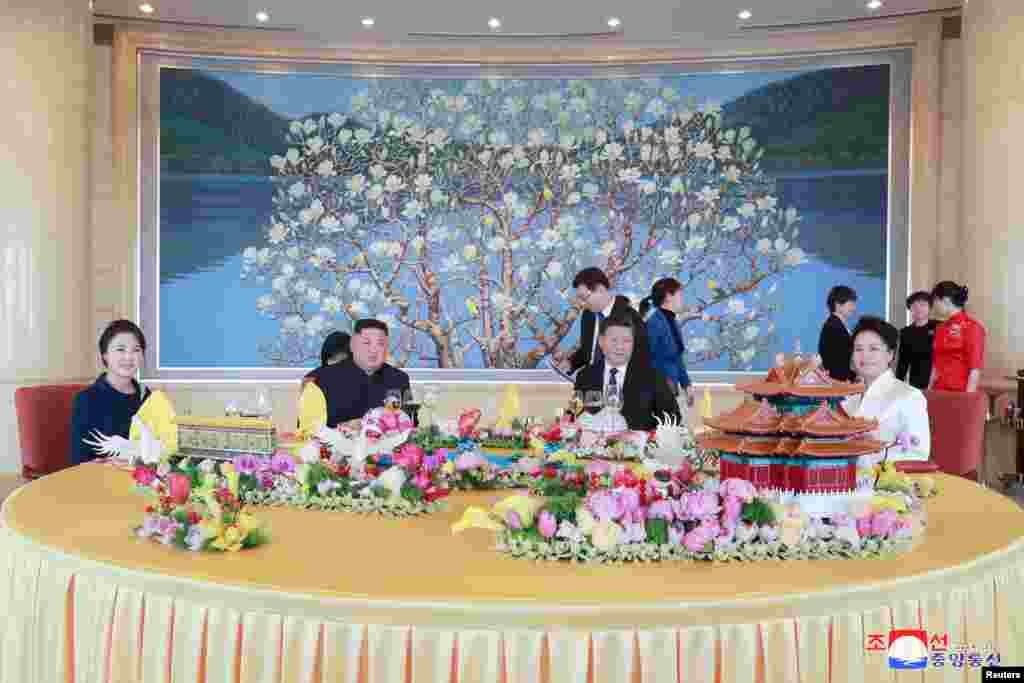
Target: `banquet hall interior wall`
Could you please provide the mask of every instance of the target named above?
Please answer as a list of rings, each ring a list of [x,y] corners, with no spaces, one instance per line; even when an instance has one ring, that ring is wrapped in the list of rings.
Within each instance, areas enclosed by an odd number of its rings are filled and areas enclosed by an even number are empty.
[[[26,16],[0,19],[11,39],[3,41],[18,92],[0,112],[0,125],[9,155],[19,162],[0,167],[0,181],[15,205],[1,220],[7,232],[0,253],[6,271],[0,290],[0,353],[4,358],[0,394],[0,471],[16,471],[19,461],[13,393],[18,386],[48,382],[91,381],[100,370],[94,341],[109,319],[134,316],[135,261],[132,230],[125,231],[114,164],[124,125],[111,106],[119,88],[110,45],[94,45],[90,15],[53,0],[45,0],[35,9],[15,10]],[[964,38],[942,38],[940,17],[930,24],[935,36],[917,45],[933,68],[916,68],[911,107],[939,109],[933,125],[915,123],[910,184],[935,199],[920,215],[933,217],[927,224],[911,222],[910,288],[928,287],[938,279],[964,280],[971,286],[973,312],[988,325],[990,337],[989,366],[1015,368],[1022,356],[1016,349],[1024,338],[1024,319],[1015,316],[1015,280],[1024,274],[1024,228],[1011,208],[1010,194],[1024,179],[1016,159],[1024,155],[1024,100],[1023,73],[1012,66],[1024,62],[1024,43],[1011,38],[1024,24],[1011,8],[1019,0],[973,0],[965,9]],[[218,414],[228,400],[246,400],[253,385],[187,384],[168,387],[176,408],[198,414]],[[441,413],[476,406],[493,415],[502,398],[492,385],[451,385],[443,394]],[[523,385],[520,396],[526,413],[550,416],[567,402],[568,385]],[[271,398],[278,429],[287,430],[295,425],[297,386],[272,385]],[[741,397],[726,386],[710,386],[715,412],[735,405]],[[1005,435],[996,434],[989,444],[1006,451]],[[58,9],[68,14],[58,21],[44,8]],[[772,38],[782,48],[787,38],[777,35]]]

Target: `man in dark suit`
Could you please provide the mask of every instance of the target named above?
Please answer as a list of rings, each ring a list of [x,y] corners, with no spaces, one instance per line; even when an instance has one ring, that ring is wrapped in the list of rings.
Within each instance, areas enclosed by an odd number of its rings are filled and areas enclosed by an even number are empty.
[[[666,414],[680,418],[677,402],[668,379],[658,371],[644,358],[633,353],[637,343],[631,317],[618,317],[612,316],[601,323],[598,340],[603,355],[600,361],[584,366],[575,377],[575,391],[585,391],[599,390],[604,393],[615,392],[620,396],[621,412],[631,430],[649,430],[656,427],[656,418]]]
[[[829,317],[824,324],[819,337],[818,353],[822,360],[822,366],[834,380],[852,381],[856,378],[852,368],[853,341],[849,329],[849,321],[856,309],[857,295],[852,288],[840,285],[832,288],[829,293],[827,303],[830,313]]]
[[[387,324],[375,319],[363,319],[356,323],[351,341],[350,358],[337,364],[324,366],[316,370],[315,381],[326,397],[328,414],[327,425],[331,428],[343,423],[359,420],[372,409],[383,406],[387,393],[392,390],[404,392],[410,388],[410,380],[405,372],[390,365],[385,362],[389,348]]]
[[[573,353],[563,360],[560,365],[563,372],[574,373],[583,367],[600,361],[603,353],[598,343],[598,333],[601,321],[614,317],[632,321],[635,332],[635,354],[646,362],[649,358],[649,349],[647,340],[645,323],[626,297],[610,293],[610,283],[604,272],[595,267],[590,267],[578,272],[573,281],[573,285],[578,300],[584,308],[581,318],[579,344]]]

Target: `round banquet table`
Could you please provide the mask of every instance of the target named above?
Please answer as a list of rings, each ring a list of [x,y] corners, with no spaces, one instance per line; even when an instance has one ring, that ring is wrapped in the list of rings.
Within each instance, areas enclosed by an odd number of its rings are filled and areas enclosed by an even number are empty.
[[[1024,664],[1024,512],[1009,500],[963,479],[940,475],[941,495],[928,502],[929,528],[925,541],[909,554],[885,559],[715,565],[707,563],[595,566],[517,561],[493,552],[493,534],[475,530],[452,536],[450,526],[468,504],[490,504],[504,492],[454,494],[445,513],[403,520],[291,509],[260,509],[256,513],[269,524],[273,539],[267,546],[234,554],[194,554],[133,537],[131,530],[141,519],[144,500],[132,491],[129,473],[92,463],[53,474],[18,489],[3,505],[0,601],[6,620],[0,652],[0,680],[13,682],[176,681],[243,682],[596,681],[849,682],[895,680],[884,653],[865,651],[866,636],[899,627],[949,633],[951,643],[991,644],[1004,664]],[[927,673],[964,680],[965,672],[948,667]]]

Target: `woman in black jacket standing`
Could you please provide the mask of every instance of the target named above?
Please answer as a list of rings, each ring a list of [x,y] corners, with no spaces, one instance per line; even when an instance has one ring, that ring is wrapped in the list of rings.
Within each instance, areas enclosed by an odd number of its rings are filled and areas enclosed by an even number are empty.
[[[830,314],[824,324],[819,337],[818,352],[822,359],[822,366],[834,380],[853,381],[855,377],[852,367],[852,339],[849,329],[850,320],[856,309],[857,293],[848,286],[840,285],[832,288],[828,294],[827,303]]]

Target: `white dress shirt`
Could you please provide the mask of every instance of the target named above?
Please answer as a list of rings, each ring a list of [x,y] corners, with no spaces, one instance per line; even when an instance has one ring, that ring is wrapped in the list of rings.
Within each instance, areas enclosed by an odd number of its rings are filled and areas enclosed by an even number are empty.
[[[617,389],[620,407],[622,406],[623,388],[628,367],[628,361],[626,365],[616,367],[617,371],[616,377]],[[602,387],[602,391],[606,396],[610,379],[612,366],[608,363],[606,358]]]
[[[879,420],[879,428],[876,433],[877,438],[884,443],[892,443],[900,433],[908,433],[917,439],[918,444],[904,453],[898,446],[890,449],[888,458],[892,461],[927,461],[930,454],[930,429],[926,398],[920,390],[896,378],[891,370],[887,370],[874,381],[863,395],[849,397],[842,404],[847,413],[855,417],[873,418]]]
[[[590,357],[590,363],[593,364],[596,362],[596,353],[598,346],[598,339],[600,332],[601,317],[597,317],[595,320],[595,326],[592,343],[592,347]],[[612,295],[609,304],[598,314],[606,320],[610,315],[615,302],[615,296]]]

